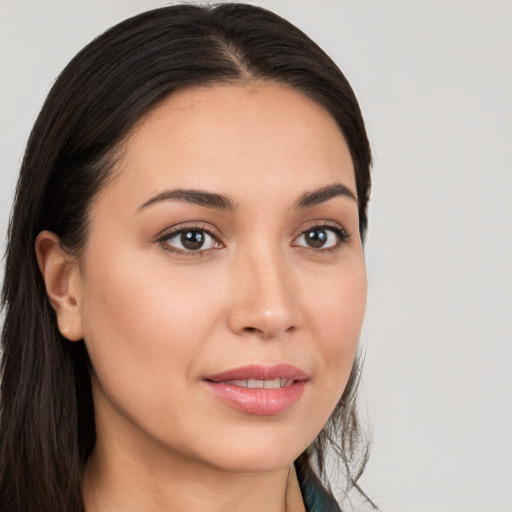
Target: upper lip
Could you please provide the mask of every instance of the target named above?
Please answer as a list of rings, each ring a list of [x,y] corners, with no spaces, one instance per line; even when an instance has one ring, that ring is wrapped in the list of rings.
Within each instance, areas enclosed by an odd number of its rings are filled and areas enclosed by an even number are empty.
[[[268,366],[253,364],[228,370],[224,372],[207,376],[205,380],[216,382],[222,382],[236,380],[256,379],[261,380],[273,380],[278,378],[282,379],[305,380],[308,378],[307,374],[303,371],[296,367],[288,364],[280,364]]]

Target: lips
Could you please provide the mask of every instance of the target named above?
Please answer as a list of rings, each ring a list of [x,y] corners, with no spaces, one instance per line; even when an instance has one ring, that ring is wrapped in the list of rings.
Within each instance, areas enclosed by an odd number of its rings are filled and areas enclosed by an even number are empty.
[[[308,381],[308,377],[305,372],[293,366],[284,364],[271,366],[249,365],[206,377],[204,381],[208,389],[225,404],[247,414],[260,415],[277,415],[282,413],[298,402]]]
[[[292,365],[284,364],[270,366],[250,365],[233,369],[221,373],[206,377],[206,380],[214,382],[224,382],[232,380],[247,380],[251,379],[264,380],[273,380],[278,378],[282,379],[303,380],[307,379],[306,373]]]

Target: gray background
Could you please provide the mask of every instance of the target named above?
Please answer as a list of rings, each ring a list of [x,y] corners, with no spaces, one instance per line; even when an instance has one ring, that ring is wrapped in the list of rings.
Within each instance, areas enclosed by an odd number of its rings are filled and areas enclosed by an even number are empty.
[[[269,0],[252,2],[273,9],[301,27],[333,57],[347,75],[361,101],[375,155],[373,198],[370,210],[370,232],[366,250],[369,272],[369,306],[362,339],[367,351],[363,402],[374,428],[374,449],[364,481],[365,489],[385,511],[512,511],[512,248],[511,223],[512,161],[512,3],[508,0],[362,0],[306,1]],[[109,26],[130,15],[168,2],[144,0],[0,0],[0,233],[4,236],[18,168],[29,131],[54,78],[81,47]]]

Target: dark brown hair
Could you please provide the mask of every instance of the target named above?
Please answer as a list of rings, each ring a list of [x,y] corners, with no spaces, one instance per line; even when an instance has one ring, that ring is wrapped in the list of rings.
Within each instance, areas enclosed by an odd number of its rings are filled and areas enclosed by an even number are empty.
[[[299,29],[268,10],[244,4],[223,4],[213,7],[177,5],[149,11],[122,22],[95,39],[68,64],[52,88],[31,133],[21,169],[9,231],[2,299],[5,318],[2,335],[0,434],[0,505],[2,512],[83,512],[82,472],[95,443],[94,415],[87,355],[83,342],[69,343],[61,337],[35,258],[34,241],[42,229],[55,232],[67,250],[79,255],[88,236],[88,210],[92,201],[109,176],[116,151],[139,118],[175,91],[195,85],[246,82],[252,80],[272,81],[297,89],[326,109],[335,119],[349,147],[355,171],[361,238],[366,232],[370,177],[371,153],[361,113],[355,95],[343,74],[327,55]],[[347,491],[356,485],[367,456],[357,420],[355,400],[359,370],[355,362],[347,387],[329,422],[313,444],[296,462],[301,485],[324,475],[324,455],[329,444],[333,446],[344,464]]]

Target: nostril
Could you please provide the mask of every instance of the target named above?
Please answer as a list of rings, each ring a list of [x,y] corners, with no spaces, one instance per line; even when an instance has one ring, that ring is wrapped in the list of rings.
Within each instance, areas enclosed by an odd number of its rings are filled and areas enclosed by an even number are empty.
[[[265,329],[267,328],[247,327],[243,328],[243,333],[250,335],[256,335],[261,336],[264,338],[272,338],[280,332],[285,332],[289,334],[295,330],[296,326],[292,325],[287,328],[282,330],[278,329],[276,330],[271,328]]]

